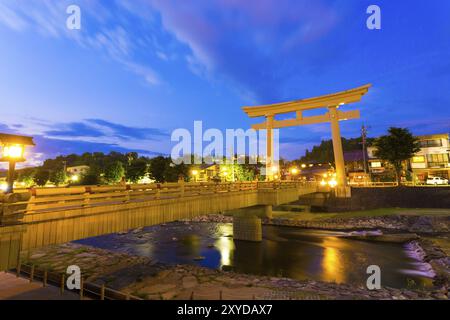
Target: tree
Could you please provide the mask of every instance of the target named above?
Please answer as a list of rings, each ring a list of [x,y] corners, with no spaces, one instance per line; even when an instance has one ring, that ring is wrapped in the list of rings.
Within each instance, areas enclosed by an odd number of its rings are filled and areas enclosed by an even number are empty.
[[[49,179],[49,171],[45,169],[41,168],[39,168],[36,172],[34,176],[34,181],[36,185],[41,186],[45,186]]]
[[[152,177],[154,179],[158,182],[163,183],[161,182],[166,182],[166,176],[167,172],[166,171],[168,167],[170,167],[171,160],[162,156],[159,156],[152,159],[150,165],[150,170],[149,170]]]
[[[140,159],[131,160],[130,164],[127,168],[125,176],[127,180],[133,183],[137,182],[144,177],[148,172],[148,164],[145,158],[138,158]]]
[[[108,163],[105,168],[104,177],[105,181],[110,184],[112,184],[120,182],[122,178],[123,178],[125,174],[125,170],[123,165],[122,162],[118,161],[114,161],[109,163]]]
[[[298,164],[307,163],[330,163],[334,164],[334,154],[332,140],[323,140],[319,146],[314,146],[311,151],[307,150],[304,156],[299,159]],[[359,138],[349,138],[351,139],[342,138],[342,144],[344,152],[358,150],[362,150],[362,140],[359,136]],[[367,138],[367,144],[369,145],[373,143],[374,139],[372,138]]]
[[[408,129],[391,127],[388,131],[389,135],[382,136],[375,140],[374,146],[376,147],[375,156],[390,163],[394,168],[397,181],[400,186],[401,180],[402,163],[411,158],[421,149],[417,138],[412,135]]]
[[[97,185],[101,184],[101,178],[100,180],[101,174],[101,173],[99,169],[95,166],[92,166],[87,173],[82,176],[81,183],[83,185]]]
[[[52,170],[50,173],[49,178],[50,182],[51,182],[57,186],[66,182],[67,178],[67,175],[65,170],[63,169],[65,168],[57,168],[59,169]]]
[[[27,186],[31,186],[34,182],[34,176],[36,172],[36,168],[23,168],[25,169],[18,170],[17,173],[17,180],[18,182],[22,182]]]

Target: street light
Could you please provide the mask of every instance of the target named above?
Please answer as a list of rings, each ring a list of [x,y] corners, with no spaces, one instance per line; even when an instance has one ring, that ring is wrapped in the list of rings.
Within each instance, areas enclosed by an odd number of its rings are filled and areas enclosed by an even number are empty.
[[[192,175],[194,178],[194,182],[198,181],[197,180],[197,177],[199,173],[197,169],[196,171],[195,169],[191,171]]]
[[[31,137],[15,135],[7,134],[0,134],[0,145],[2,148],[2,153],[0,161],[5,162],[9,162],[9,167],[7,179],[7,184],[6,193],[12,193],[13,189],[15,170],[15,166],[17,162],[25,162],[24,153],[26,146],[34,146],[33,138]]]

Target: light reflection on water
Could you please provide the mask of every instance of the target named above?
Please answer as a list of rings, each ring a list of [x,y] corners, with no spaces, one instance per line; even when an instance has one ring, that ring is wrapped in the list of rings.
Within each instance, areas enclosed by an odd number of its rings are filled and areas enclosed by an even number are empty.
[[[216,269],[231,269],[238,272],[263,275],[287,277],[301,280],[308,279],[340,283],[350,283],[365,286],[367,278],[366,270],[368,266],[374,264],[380,266],[382,273],[382,286],[404,287],[413,280],[417,286],[431,285],[431,280],[425,277],[424,266],[411,256],[401,245],[350,240],[341,237],[347,233],[272,226],[264,226],[263,241],[258,243],[238,241],[234,241],[232,237],[233,229],[231,224],[204,223],[198,224],[170,223],[164,226],[149,227],[138,233],[131,232],[125,235],[114,234],[78,241],[85,244],[149,257],[153,260],[171,264],[193,264]]]

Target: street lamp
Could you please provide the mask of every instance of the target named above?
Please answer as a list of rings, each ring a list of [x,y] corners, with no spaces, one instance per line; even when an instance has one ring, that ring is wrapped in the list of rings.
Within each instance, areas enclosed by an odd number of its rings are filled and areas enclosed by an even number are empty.
[[[194,178],[194,182],[198,181],[197,180],[197,177],[199,173],[197,169],[196,171],[195,169],[191,171],[192,175]]]
[[[15,135],[7,134],[0,134],[0,145],[2,148],[2,152],[1,156],[0,161],[5,162],[9,162],[9,167],[7,179],[7,184],[6,193],[13,193],[13,188],[15,172],[15,166],[17,162],[25,162],[24,153],[26,146],[34,146],[33,138],[31,137]]]

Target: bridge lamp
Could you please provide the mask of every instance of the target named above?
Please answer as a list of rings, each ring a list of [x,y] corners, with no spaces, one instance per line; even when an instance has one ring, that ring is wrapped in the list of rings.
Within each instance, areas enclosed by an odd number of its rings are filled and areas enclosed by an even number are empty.
[[[33,146],[35,145],[31,137],[7,134],[0,134],[0,145],[2,148],[2,152],[1,156],[0,161],[9,163],[9,168],[8,172],[7,181],[6,193],[12,193],[13,189],[16,163],[25,161],[24,155],[25,147],[28,146]]]
[[[307,167],[306,164],[302,164],[301,166],[302,168],[306,168]]]
[[[296,175],[300,172],[299,171],[298,169],[294,167],[293,169],[292,167],[290,171],[292,175]]]
[[[325,180],[322,180],[320,183],[321,186],[326,186],[327,184]]]
[[[330,187],[335,188],[337,186],[337,182],[336,179],[332,178],[334,179],[331,179],[328,183]]]
[[[79,181],[79,177],[80,179],[79,175],[75,175],[77,174],[71,176],[71,180],[72,182],[76,182]]]
[[[272,169],[272,173],[274,173],[274,174],[278,172],[278,167],[276,166],[272,166],[271,171]]]

